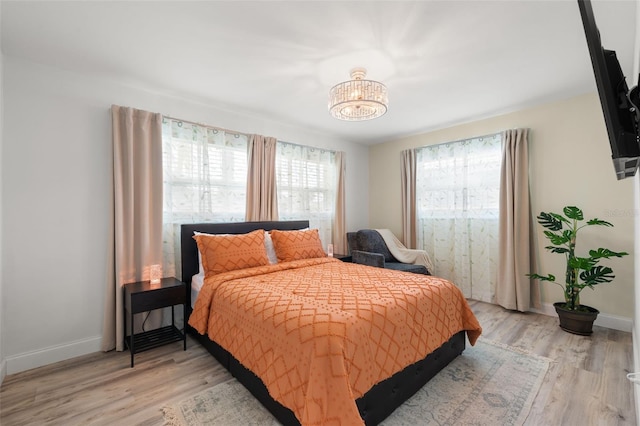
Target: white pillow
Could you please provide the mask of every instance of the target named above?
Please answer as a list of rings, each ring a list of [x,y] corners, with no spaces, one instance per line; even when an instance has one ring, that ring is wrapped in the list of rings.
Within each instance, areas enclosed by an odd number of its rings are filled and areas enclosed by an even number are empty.
[[[204,271],[202,263],[202,257],[199,248],[198,249],[198,257],[199,267],[199,271],[197,275],[204,277]],[[194,235],[210,235],[212,234],[201,233],[203,232],[194,231]]]
[[[265,231],[265,247],[267,252],[267,256],[270,264],[275,264],[278,262],[277,257],[271,236],[270,232]]]

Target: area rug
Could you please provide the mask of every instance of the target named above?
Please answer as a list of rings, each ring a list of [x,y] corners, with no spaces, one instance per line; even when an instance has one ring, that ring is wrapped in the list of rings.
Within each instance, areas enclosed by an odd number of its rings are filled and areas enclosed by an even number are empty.
[[[381,425],[387,426],[418,425],[505,425],[523,425],[548,369],[550,360],[503,345],[480,339],[475,347],[469,347],[412,397],[390,415]],[[201,392],[190,398],[163,408],[166,426],[188,426],[211,425],[221,426],[244,425],[280,425],[269,413],[237,380],[233,379]]]

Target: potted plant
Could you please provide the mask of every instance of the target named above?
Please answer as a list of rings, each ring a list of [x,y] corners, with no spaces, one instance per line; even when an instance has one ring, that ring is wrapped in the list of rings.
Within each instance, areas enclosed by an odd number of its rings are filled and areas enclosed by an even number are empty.
[[[556,277],[551,274],[545,276],[537,274],[527,274],[532,278],[552,282],[559,285],[563,288],[565,301],[553,303],[560,320],[560,326],[563,330],[580,335],[590,335],[592,331],[592,326],[599,312],[598,310],[580,303],[580,292],[587,287],[593,289],[597,285],[611,282],[615,277],[610,267],[599,265],[600,259],[608,259],[612,257],[622,257],[629,254],[625,252],[615,252],[605,248],[599,248],[595,250],[589,250],[588,256],[578,256],[576,252],[576,241],[578,232],[582,229],[589,226],[599,226],[614,227],[611,223],[595,218],[585,222],[582,210],[574,206],[566,206],[563,210],[564,215],[550,212],[541,212],[537,219],[539,224],[546,228],[544,235],[552,244],[544,248],[554,253],[565,255],[566,263],[565,280],[564,284],[556,282]]]

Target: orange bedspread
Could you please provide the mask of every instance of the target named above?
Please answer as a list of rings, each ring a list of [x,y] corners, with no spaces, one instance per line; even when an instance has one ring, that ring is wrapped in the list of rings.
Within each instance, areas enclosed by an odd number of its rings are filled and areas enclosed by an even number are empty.
[[[481,327],[458,288],[445,279],[342,262],[332,258],[302,260],[228,272],[207,278],[196,302],[189,324],[219,344],[262,379],[273,398],[292,410],[302,425],[363,425],[355,401],[374,385],[426,356],[459,331],[466,330],[472,345],[481,333]]]

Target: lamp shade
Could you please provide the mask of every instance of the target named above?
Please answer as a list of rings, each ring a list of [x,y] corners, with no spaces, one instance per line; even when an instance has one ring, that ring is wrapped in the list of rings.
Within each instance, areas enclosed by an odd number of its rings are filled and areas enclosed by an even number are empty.
[[[358,121],[374,119],[383,115],[387,112],[388,106],[387,86],[377,81],[365,79],[366,71],[364,68],[356,68],[351,71],[352,80],[347,81],[337,84],[330,89],[328,107],[332,116],[338,119],[349,121]]]

